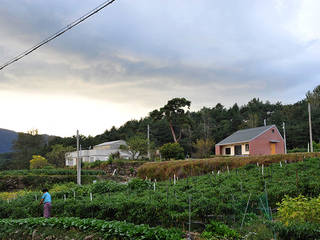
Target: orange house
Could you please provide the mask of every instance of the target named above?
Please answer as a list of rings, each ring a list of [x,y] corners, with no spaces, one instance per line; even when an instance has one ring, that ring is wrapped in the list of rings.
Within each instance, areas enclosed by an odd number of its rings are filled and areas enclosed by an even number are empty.
[[[229,156],[244,155],[265,155],[280,154],[284,154],[285,151],[284,146],[284,140],[279,131],[275,125],[270,125],[261,127],[240,130],[234,133],[228,137],[224,139],[215,145],[215,149],[216,155],[225,155]]]

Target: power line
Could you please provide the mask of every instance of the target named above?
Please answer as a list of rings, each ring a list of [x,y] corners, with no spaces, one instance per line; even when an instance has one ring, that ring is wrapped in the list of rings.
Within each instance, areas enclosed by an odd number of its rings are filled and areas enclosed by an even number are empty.
[[[15,57],[4,64],[0,66],[0,71],[11,64],[19,60],[37,49],[61,35],[90,17],[100,11],[104,8],[113,3],[116,0],[109,0],[101,4],[97,7],[81,17],[77,19],[60,30],[47,38],[34,46]]]

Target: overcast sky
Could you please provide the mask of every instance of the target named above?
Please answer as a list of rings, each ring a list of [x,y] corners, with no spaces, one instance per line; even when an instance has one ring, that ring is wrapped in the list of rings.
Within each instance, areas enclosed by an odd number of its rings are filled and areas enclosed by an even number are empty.
[[[172,97],[185,97],[192,101],[192,110],[199,110],[202,106],[213,107],[219,102],[228,107],[237,102],[240,106],[255,97],[273,102],[293,103],[304,98],[306,92],[320,83],[320,27],[320,1],[316,0],[186,0],[117,0],[111,5],[68,32],[19,61],[0,71],[0,94],[1,110],[0,127],[20,131],[26,131],[36,127],[42,133],[64,136],[73,136],[78,128],[85,135],[93,135],[100,134],[114,125],[118,127],[129,120],[144,117],[151,111],[162,106]],[[77,0],[0,0],[0,65],[16,55],[29,48],[100,4],[102,0],[81,1]]]

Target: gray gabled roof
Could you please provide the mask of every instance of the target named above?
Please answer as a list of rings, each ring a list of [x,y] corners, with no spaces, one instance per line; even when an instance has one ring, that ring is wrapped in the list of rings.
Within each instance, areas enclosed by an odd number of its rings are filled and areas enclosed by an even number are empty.
[[[275,126],[276,125],[268,125],[270,126],[266,126],[253,128],[241,130],[239,130],[221,141],[217,144],[215,145],[224,145],[237,143],[248,142],[252,140],[271,128]]]
[[[117,140],[115,141],[105,142],[94,146],[96,147],[105,146],[117,144],[118,145],[126,145],[126,142],[123,140]]]

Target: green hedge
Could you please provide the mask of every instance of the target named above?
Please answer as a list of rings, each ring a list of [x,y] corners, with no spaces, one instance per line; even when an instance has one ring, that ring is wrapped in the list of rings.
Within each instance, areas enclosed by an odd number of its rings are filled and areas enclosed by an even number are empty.
[[[218,157],[207,159],[183,160],[171,161],[146,163],[139,167],[138,170],[137,176],[143,179],[147,177],[151,179],[164,180],[171,178],[175,175],[180,178],[203,175],[209,173],[213,171],[226,171],[227,168],[232,169],[239,168],[247,165],[259,163],[260,165],[263,164],[266,166],[274,163],[285,162],[297,162],[302,161],[307,158],[316,157],[320,157],[320,152],[316,153],[297,153],[283,154],[273,155],[259,156],[237,157]]]

